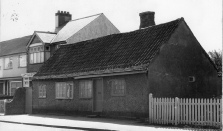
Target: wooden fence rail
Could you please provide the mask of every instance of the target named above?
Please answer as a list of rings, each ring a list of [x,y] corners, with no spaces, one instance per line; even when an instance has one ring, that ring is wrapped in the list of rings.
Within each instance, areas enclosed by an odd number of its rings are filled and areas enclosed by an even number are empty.
[[[150,123],[161,124],[172,124],[176,125],[181,124],[196,125],[207,126],[222,127],[222,99],[215,99],[209,98],[211,99],[191,98],[153,98],[152,94],[150,94],[149,97],[149,119]]]

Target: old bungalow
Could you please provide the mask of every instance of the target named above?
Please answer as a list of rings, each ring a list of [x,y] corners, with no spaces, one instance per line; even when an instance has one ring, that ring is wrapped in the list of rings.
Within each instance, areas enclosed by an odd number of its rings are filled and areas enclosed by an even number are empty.
[[[157,97],[178,97],[182,98],[189,97],[196,97],[209,98],[218,96],[221,91],[221,80],[218,76],[216,68],[207,54],[197,40],[183,18],[181,18],[163,24],[155,25],[154,18],[154,12],[145,12],[140,14],[141,20],[140,29],[132,32],[109,35],[104,37],[85,41],[72,44],[62,45],[44,65],[40,69],[34,77],[33,88],[33,112],[78,112],[91,113],[98,112],[103,115],[114,116],[123,116],[148,117],[148,100],[150,92]]]

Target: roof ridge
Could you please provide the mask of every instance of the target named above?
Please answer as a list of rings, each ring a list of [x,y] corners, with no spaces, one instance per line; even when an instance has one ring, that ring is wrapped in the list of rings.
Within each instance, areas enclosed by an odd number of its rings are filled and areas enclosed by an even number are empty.
[[[22,38],[31,36],[33,35],[26,35],[28,36],[24,36],[15,38],[2,41],[1,40],[0,45],[1,43],[13,40]]]
[[[103,36],[96,38],[82,41],[77,43],[63,44],[63,46],[75,44],[80,44],[84,42],[94,41],[100,39],[104,38],[105,37],[114,36],[119,35],[123,35],[136,32],[139,32],[146,29],[153,27],[161,26],[175,21],[178,20],[179,23],[181,21],[185,18],[182,17],[180,18],[178,18],[178,19],[163,23],[157,25],[151,26],[141,29],[139,29],[127,32],[122,33],[112,34],[104,36]]]
[[[47,31],[35,31],[33,32],[40,33],[47,33],[52,34],[56,34],[58,33]]]
[[[96,14],[84,17],[79,18],[72,20],[69,21],[69,22],[78,20],[87,18],[99,15],[103,14],[104,13],[100,13]]]

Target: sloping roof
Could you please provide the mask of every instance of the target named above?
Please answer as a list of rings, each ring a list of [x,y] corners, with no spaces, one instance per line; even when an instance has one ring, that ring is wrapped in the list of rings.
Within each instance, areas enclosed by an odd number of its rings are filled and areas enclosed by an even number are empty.
[[[115,34],[91,40],[79,42],[79,43],[64,45],[59,48],[54,54],[40,69],[34,77],[38,79],[53,78],[62,78],[86,75],[105,73],[119,72],[139,70],[145,70],[154,57],[159,51],[161,45],[167,42],[179,24],[183,19],[182,18],[167,23],[149,27],[144,29],[137,30],[132,32],[119,34]]]
[[[28,35],[30,36],[20,37],[22,38],[17,38],[1,42],[0,43],[0,56],[4,56],[13,54],[22,53],[26,52],[26,45],[29,41],[31,39],[32,35]]]
[[[97,14],[95,15],[94,15],[78,19],[73,20],[68,22],[57,34],[55,38],[53,39],[51,43],[59,42],[61,41],[65,41],[74,34],[84,27],[92,21],[101,15],[102,14]]]
[[[38,32],[36,33],[44,43],[50,43],[56,35],[57,34],[45,32]]]

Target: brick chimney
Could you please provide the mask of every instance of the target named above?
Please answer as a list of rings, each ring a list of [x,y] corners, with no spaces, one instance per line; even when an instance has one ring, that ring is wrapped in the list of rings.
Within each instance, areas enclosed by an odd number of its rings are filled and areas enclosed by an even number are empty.
[[[62,11],[57,11],[59,12],[55,13],[55,26],[56,26],[55,30],[57,33],[58,28],[60,31],[61,26],[63,26],[64,25],[72,19],[72,15],[70,14],[68,13],[70,12]]]
[[[156,12],[147,11],[148,12],[143,12],[139,14],[140,18],[140,28],[139,26],[140,30],[142,28],[144,28],[155,25],[154,17],[155,13]]]

